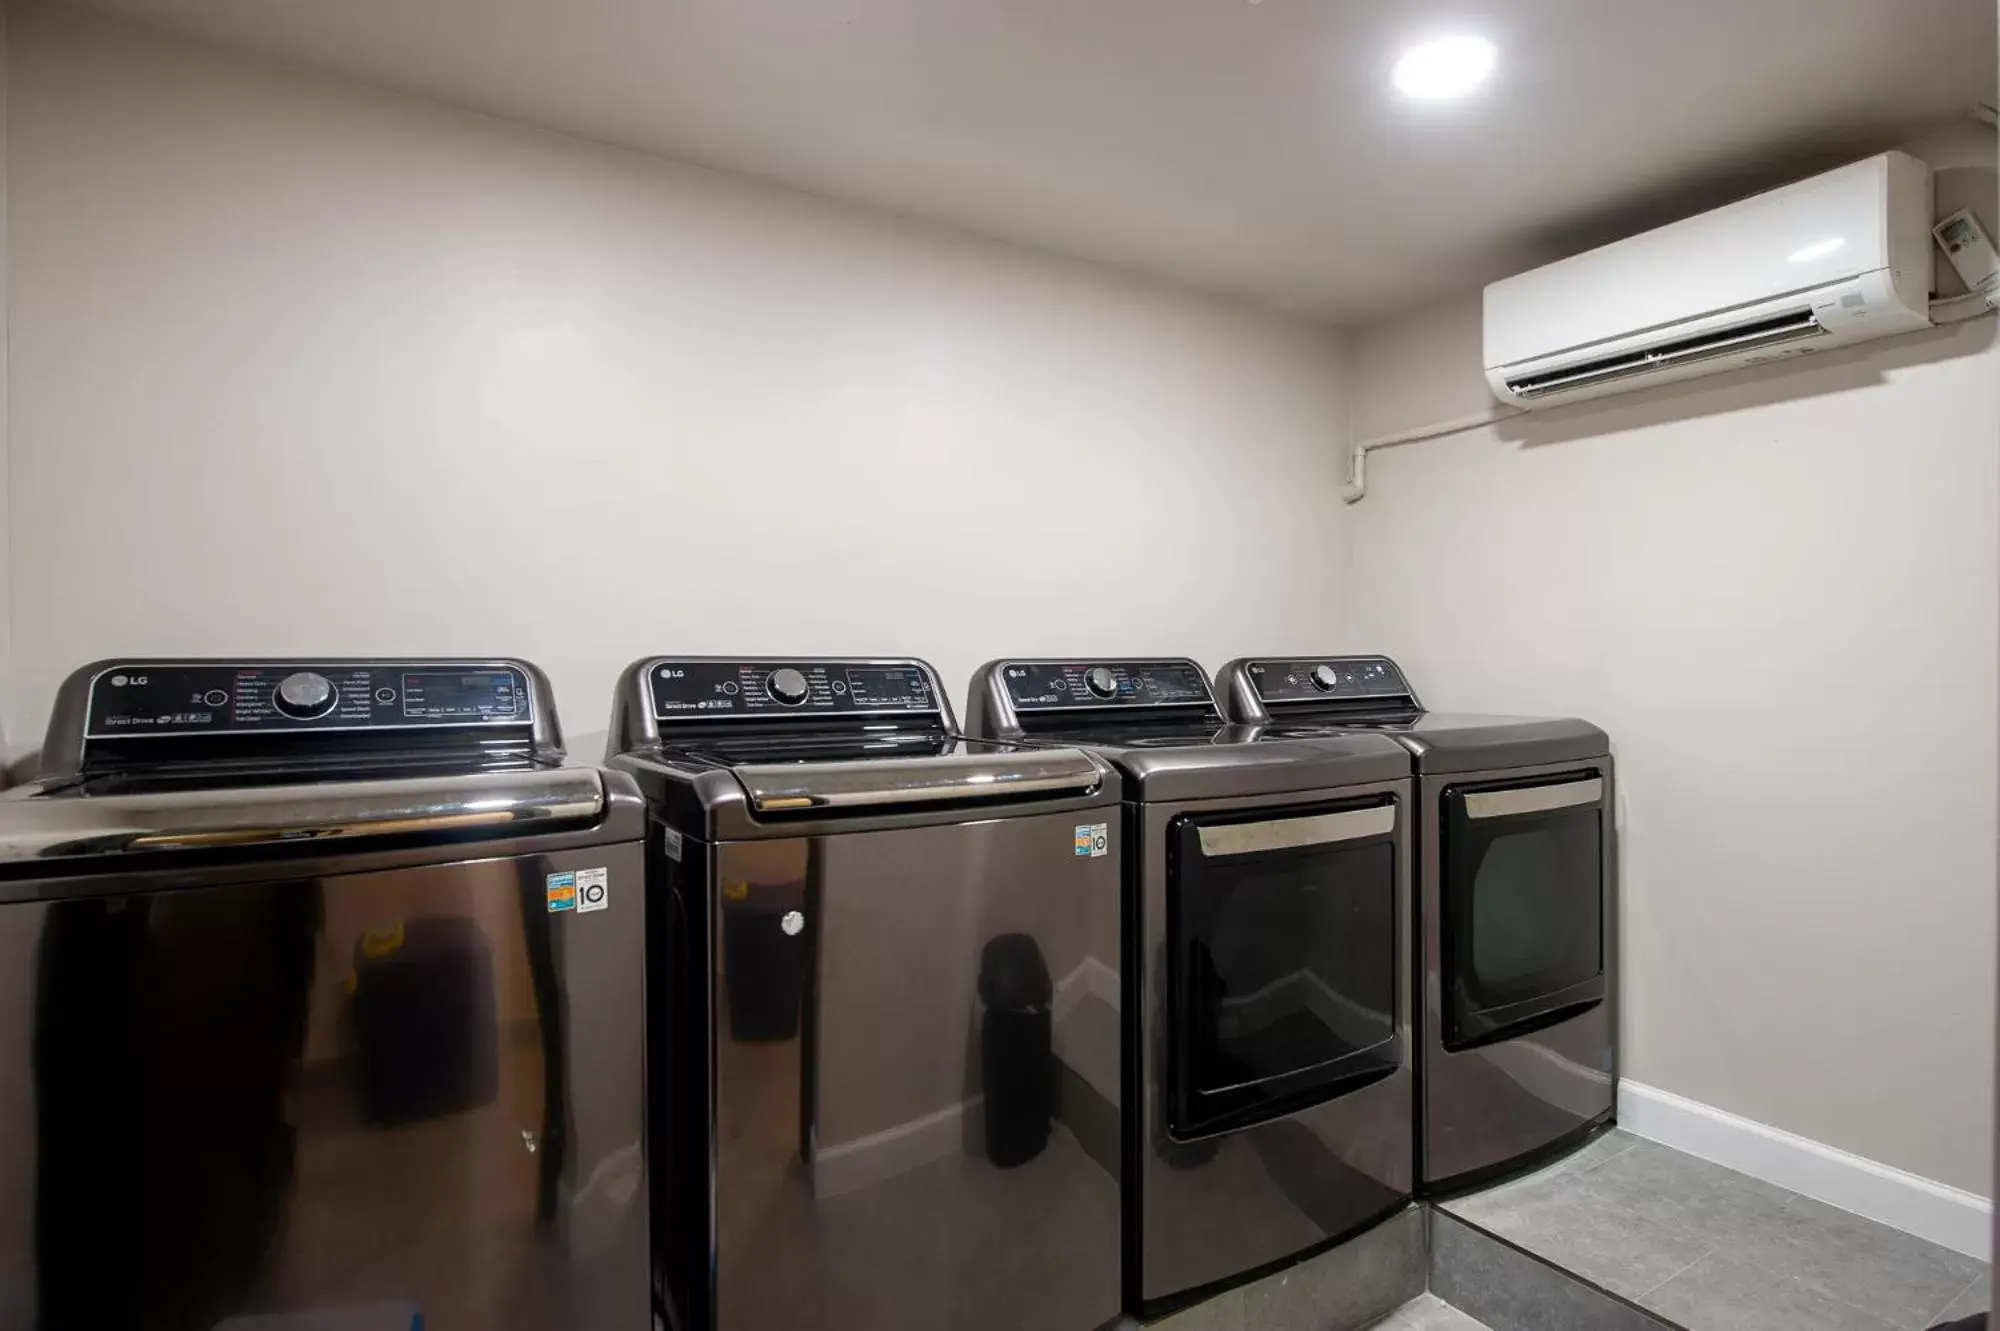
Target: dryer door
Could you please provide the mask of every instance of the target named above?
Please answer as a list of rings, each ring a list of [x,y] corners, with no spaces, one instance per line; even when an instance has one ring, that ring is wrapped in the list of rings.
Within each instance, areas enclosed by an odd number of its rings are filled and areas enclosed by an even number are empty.
[[[1171,1137],[1185,1141],[1266,1121],[1368,1084],[1396,1071],[1404,1058],[1397,1022],[1398,944],[1395,801],[1383,798],[1309,808],[1181,815],[1169,828],[1168,1003],[1172,1014],[1167,1128]]]
[[[1607,783],[1596,772],[1577,772],[1524,782],[1488,783],[1447,788],[1442,797],[1441,947],[1444,990],[1444,1047],[1451,1051],[1477,1047],[1547,1026],[1603,1002],[1606,994],[1604,943],[1604,828]]]

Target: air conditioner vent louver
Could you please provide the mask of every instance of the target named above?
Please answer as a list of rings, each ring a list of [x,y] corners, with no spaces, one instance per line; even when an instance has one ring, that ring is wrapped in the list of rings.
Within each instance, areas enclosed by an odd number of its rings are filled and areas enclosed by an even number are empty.
[[[1638,348],[1609,357],[1536,374],[1507,378],[1506,385],[1520,399],[1531,400],[1545,395],[1641,376],[1672,366],[1687,365],[1716,358],[1740,356],[1746,352],[1823,337],[1828,332],[1812,309],[1804,307],[1713,329],[1701,335]]]

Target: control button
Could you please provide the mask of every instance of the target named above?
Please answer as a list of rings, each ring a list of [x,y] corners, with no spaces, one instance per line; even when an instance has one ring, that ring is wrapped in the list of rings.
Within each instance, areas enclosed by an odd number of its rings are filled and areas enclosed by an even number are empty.
[[[809,694],[809,686],[805,676],[795,668],[785,667],[772,672],[766,677],[765,685],[768,692],[779,703],[789,706],[796,706],[805,702]]]
[[[847,685],[842,681],[837,680],[832,683],[831,687],[834,694],[839,695],[845,695],[847,691]]]
[[[1085,683],[1090,692],[1101,698],[1112,698],[1117,692],[1118,683],[1115,674],[1108,668],[1100,666],[1091,668],[1085,675]]]
[[[390,687],[385,686],[377,689],[374,694],[375,701],[379,704],[384,705],[394,704],[396,697],[396,690]]]
[[[218,689],[211,689],[204,694],[203,701],[211,708],[220,708],[226,705],[230,698],[226,691]]]
[[[301,671],[289,675],[279,683],[274,694],[274,704],[279,712],[296,719],[311,719],[327,714],[337,704],[338,694],[332,682],[322,675],[312,671]]]
[[[733,696],[737,694],[739,690],[737,683],[731,680],[726,680],[720,686],[720,691],[725,695]]]
[[[1311,679],[1315,687],[1323,691],[1330,691],[1336,688],[1340,682],[1339,672],[1330,664],[1320,664],[1313,669]]]

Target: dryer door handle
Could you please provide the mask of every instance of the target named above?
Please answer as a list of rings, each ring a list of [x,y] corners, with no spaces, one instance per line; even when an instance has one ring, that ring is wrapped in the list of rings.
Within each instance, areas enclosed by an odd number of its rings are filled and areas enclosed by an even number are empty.
[[[1197,833],[1202,856],[1212,858],[1322,845],[1387,835],[1395,829],[1396,807],[1392,802],[1376,806],[1259,822],[1198,826]]]
[[[1560,784],[1523,787],[1513,789],[1472,793],[1464,796],[1465,816],[1474,820],[1543,812],[1598,803],[1603,799],[1604,781],[1600,778],[1593,778]]]

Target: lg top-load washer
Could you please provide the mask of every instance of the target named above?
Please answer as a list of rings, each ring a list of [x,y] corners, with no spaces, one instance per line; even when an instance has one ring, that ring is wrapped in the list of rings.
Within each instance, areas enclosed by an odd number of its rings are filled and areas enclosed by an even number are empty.
[[[970,684],[970,729],[986,736],[1086,746],[1113,763],[1124,779],[1127,864],[1125,1013],[1129,1110],[1127,1186],[1127,1301],[1147,1317],[1318,1250],[1402,1208],[1411,1195],[1412,1080],[1409,1041],[1409,773],[1404,751],[1381,736],[1343,735],[1288,742],[1224,723],[1201,667],[1179,660],[1000,660],[983,667]]]
[[[649,1330],[651,1318],[643,1124],[644,808],[629,777],[565,765],[555,710],[542,674],[521,660],[134,660],[87,665],[61,686],[35,780],[0,800],[0,1324],[113,1331],[301,1326]]]
[[[638,779],[652,810],[654,869],[665,902],[653,948],[666,967],[654,992],[653,1058],[674,1093],[656,1099],[657,1217],[673,1319],[683,1331],[835,1331],[879,1327],[993,1331],[1099,1327],[1120,1315],[1119,778],[1087,752],[963,740],[933,670],[921,661],[662,657],[635,662],[618,686],[608,762]]]
[[[1613,770],[1605,732],[1583,720],[1444,714],[1425,711],[1394,661],[1375,657],[1245,658],[1226,665],[1217,682],[1234,717],[1284,734],[1355,728],[1393,738],[1408,751],[1418,780],[1417,911],[1421,936],[1419,1189],[1431,1193],[1456,1190],[1518,1169],[1573,1146],[1611,1120],[1615,1105],[1613,953],[1609,920]]]

